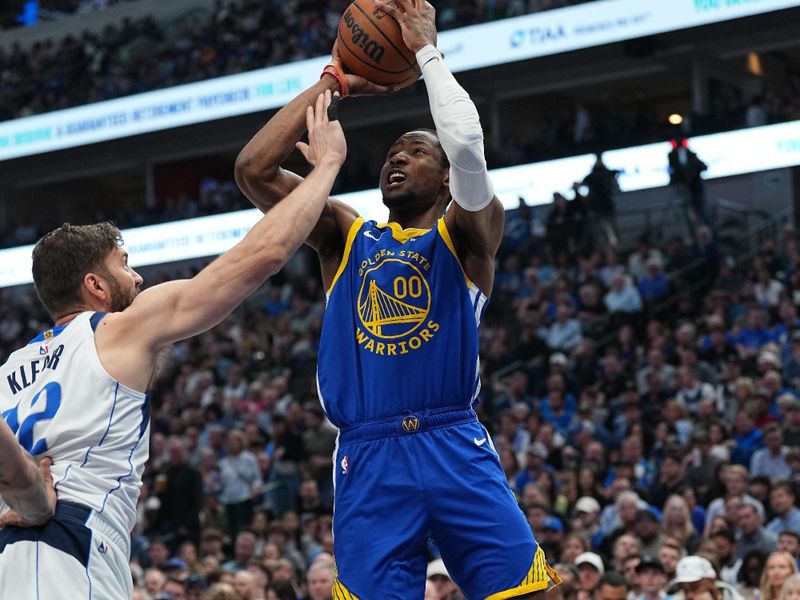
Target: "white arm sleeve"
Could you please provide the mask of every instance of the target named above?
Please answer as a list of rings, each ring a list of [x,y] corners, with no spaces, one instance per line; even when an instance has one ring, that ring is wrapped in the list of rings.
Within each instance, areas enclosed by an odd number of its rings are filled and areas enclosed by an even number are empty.
[[[484,155],[483,134],[477,109],[467,93],[459,84],[444,64],[442,56],[433,45],[426,45],[416,55],[427,89],[431,112],[439,139],[450,164],[450,191],[455,202],[467,211],[478,211],[489,205],[494,195],[494,189],[488,174]]]

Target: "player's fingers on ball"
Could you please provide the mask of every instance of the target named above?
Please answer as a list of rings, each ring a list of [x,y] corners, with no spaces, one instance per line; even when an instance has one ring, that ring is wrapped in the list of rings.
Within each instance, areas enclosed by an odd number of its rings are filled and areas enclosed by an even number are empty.
[[[402,15],[411,9],[415,8],[414,0],[390,0],[390,4],[392,4]]]
[[[397,8],[387,3],[385,3],[380,0],[374,0],[375,4],[379,9],[393,17],[397,17],[399,12]]]

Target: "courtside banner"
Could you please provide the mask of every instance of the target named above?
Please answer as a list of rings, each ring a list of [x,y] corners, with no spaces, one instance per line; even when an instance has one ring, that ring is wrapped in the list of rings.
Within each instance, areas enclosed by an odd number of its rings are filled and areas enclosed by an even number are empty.
[[[53,112],[0,123],[0,161],[120,138],[280,107],[317,80],[328,58],[321,57]],[[456,72],[486,67],[739,18],[799,6],[800,0],[600,0],[595,2],[472,26],[441,33],[438,42],[451,69]]]
[[[123,235],[131,266],[137,267],[217,255],[227,250],[244,237],[261,215],[255,208],[236,212],[123,230]],[[691,138],[687,145],[709,166],[704,178],[710,179],[800,165],[800,121]],[[517,208],[521,196],[530,206],[551,203],[553,192],[560,191],[569,197],[572,185],[582,180],[591,169],[596,159],[592,154],[493,170],[491,174],[497,195],[507,209]],[[623,192],[661,187],[669,184],[668,155],[672,147],[669,141],[609,151],[603,154],[604,164],[619,171],[618,181]],[[0,251],[0,287],[31,283],[31,245]],[[382,204],[379,189],[372,189],[337,196],[367,218],[385,222],[389,212]]]

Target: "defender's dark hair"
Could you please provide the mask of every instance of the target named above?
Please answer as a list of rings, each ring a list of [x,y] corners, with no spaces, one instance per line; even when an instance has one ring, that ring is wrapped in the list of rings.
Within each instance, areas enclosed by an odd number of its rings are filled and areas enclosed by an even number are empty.
[[[107,273],[104,261],[111,251],[123,243],[119,229],[111,223],[103,222],[98,224],[74,226],[67,223],[43,236],[35,245],[32,255],[33,260],[32,273],[37,294],[52,318],[56,318],[61,314],[73,308],[81,302],[81,288],[84,276],[90,272]]]

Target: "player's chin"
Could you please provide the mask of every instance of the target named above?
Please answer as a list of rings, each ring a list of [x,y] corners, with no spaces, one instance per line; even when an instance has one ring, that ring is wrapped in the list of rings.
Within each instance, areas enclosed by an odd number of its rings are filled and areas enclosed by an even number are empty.
[[[383,204],[390,209],[394,209],[406,207],[412,204],[416,199],[416,195],[412,189],[404,187],[396,189],[382,187],[382,192]]]

